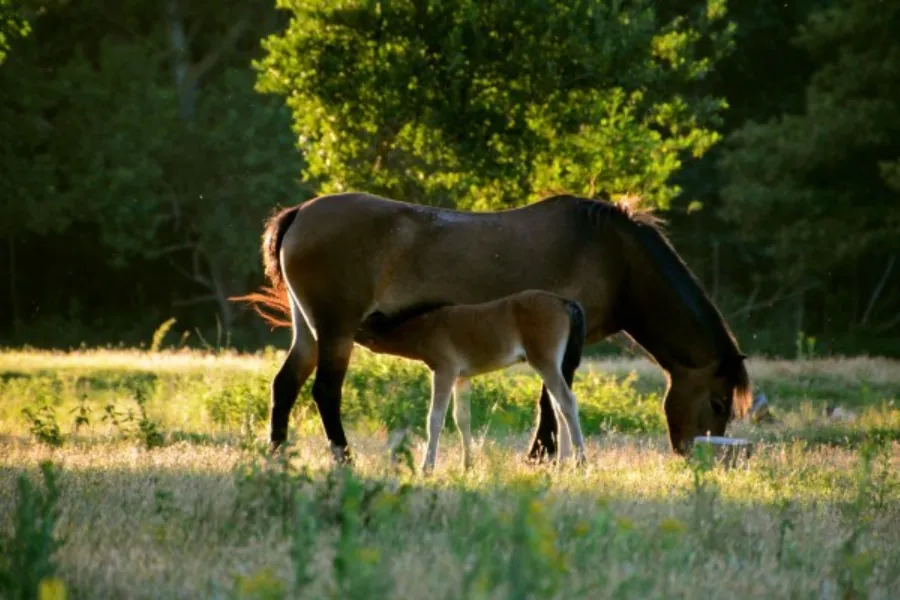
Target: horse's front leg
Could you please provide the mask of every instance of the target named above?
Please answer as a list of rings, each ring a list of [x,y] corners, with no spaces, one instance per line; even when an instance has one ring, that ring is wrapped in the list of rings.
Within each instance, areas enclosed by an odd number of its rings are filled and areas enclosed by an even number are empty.
[[[542,462],[544,458],[553,459],[557,451],[557,443],[556,434],[558,427],[555,408],[551,399],[546,385],[542,385],[541,395],[538,410],[538,415],[536,429],[531,441],[528,459],[537,462]]]

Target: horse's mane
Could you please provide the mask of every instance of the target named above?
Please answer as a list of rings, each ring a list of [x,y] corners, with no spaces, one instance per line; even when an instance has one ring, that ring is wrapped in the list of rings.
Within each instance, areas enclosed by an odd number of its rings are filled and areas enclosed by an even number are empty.
[[[665,222],[650,209],[638,208],[640,198],[632,196],[620,202],[613,202],[607,197],[595,199],[566,195],[559,195],[546,200],[565,198],[576,205],[587,220],[596,227],[606,226],[613,220],[626,225],[647,250],[667,281],[672,285],[698,322],[713,338],[716,349],[723,361],[720,371],[734,387],[732,410],[736,416],[742,417],[750,407],[751,399],[750,383],[743,356],[729,327],[697,278],[674,248],[664,229]]]

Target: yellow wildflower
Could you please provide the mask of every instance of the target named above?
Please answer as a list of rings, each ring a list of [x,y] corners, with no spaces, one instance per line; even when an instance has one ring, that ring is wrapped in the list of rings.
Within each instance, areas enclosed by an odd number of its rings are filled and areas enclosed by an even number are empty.
[[[590,529],[590,524],[584,521],[580,521],[575,524],[574,531],[575,536],[582,536],[586,534]]]
[[[66,600],[67,596],[67,591],[64,582],[58,578],[45,578],[40,581],[38,587],[38,600]]]
[[[686,529],[686,525],[677,519],[671,517],[667,517],[661,521],[660,528],[664,533],[673,534],[682,534]]]
[[[380,551],[376,548],[369,547],[360,549],[359,554],[359,560],[365,564],[373,565],[378,563],[380,559]]]

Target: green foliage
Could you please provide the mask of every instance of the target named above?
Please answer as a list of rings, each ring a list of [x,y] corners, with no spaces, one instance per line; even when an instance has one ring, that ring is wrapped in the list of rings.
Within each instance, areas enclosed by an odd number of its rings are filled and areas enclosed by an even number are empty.
[[[15,5],[18,3],[14,0],[0,0],[0,64],[3,63],[15,39],[24,37],[30,33],[31,28],[29,23],[22,14],[21,7]]]
[[[900,144],[900,74],[897,58],[900,42],[894,33],[900,23],[900,6],[875,0],[853,1],[841,0],[813,13],[795,36],[795,42],[815,63],[815,69],[806,86],[805,103],[798,114],[788,114],[763,122],[749,122],[733,134],[722,164],[728,179],[723,189],[723,213],[769,261],[780,266],[776,273],[781,284],[797,287],[821,286],[827,295],[829,285],[859,290],[851,315],[854,325],[886,330],[897,325],[893,310],[878,303],[897,289],[890,277],[900,235],[896,165]]]
[[[29,428],[31,433],[40,443],[45,444],[51,447],[62,447],[64,440],[60,427],[57,421],[54,409],[47,402],[42,402],[35,411],[30,407],[26,407],[22,409],[22,413],[29,423]]]
[[[547,188],[562,187],[579,192],[639,193],[655,204],[665,206],[678,189],[666,180],[687,153],[700,156],[719,138],[712,129],[725,102],[698,92],[698,83],[729,49],[732,32],[722,0],[711,0],[704,9],[664,19],[651,1],[605,3],[533,0],[489,2],[327,2],[320,0],[282,0],[277,4],[293,16],[286,32],[265,39],[266,57],[256,63],[260,90],[285,96],[294,116],[294,128],[308,157],[307,176],[327,191],[359,188],[423,202],[479,209],[520,204]]]
[[[160,424],[148,416],[146,407],[147,403],[147,399],[143,388],[137,388],[135,395],[135,402],[137,403],[139,411],[139,417],[137,423],[137,430],[136,434],[143,443],[146,449],[149,450],[162,446],[165,440]]]
[[[0,595],[11,600],[29,600],[38,596],[39,586],[56,576],[57,566],[54,555],[64,541],[56,537],[54,531],[59,514],[58,468],[46,460],[40,464],[43,485],[36,487],[25,474],[18,476],[18,492],[13,515],[13,530],[7,534],[0,528]]]
[[[181,292],[162,309],[216,302],[224,329],[232,327],[235,312],[226,297],[245,291],[259,274],[258,227],[275,204],[301,201],[303,190],[295,180],[301,161],[293,146],[288,110],[253,91],[253,74],[247,64],[260,36],[269,30],[274,8],[193,5],[173,15],[153,4],[136,0],[125,4],[96,0],[85,3],[54,3],[35,19],[33,32],[0,71],[0,137],[6,140],[0,153],[0,187],[7,191],[0,213],[0,238],[11,243],[39,234],[79,232],[78,247],[99,247],[100,262],[121,278],[125,266],[146,274],[162,268],[169,273],[158,282]],[[184,55],[170,34],[175,30],[192,31]],[[178,76],[182,65],[189,75],[188,83]],[[139,274],[124,287],[137,285]]]

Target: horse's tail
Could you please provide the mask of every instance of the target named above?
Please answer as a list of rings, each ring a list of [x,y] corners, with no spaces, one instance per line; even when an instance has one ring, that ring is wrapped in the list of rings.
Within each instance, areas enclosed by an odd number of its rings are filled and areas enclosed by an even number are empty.
[[[570,327],[561,367],[564,374],[568,377],[574,377],[574,373],[580,365],[586,334],[586,323],[583,309],[577,301],[565,299],[565,304],[569,318],[570,323]],[[567,382],[571,387],[571,382]]]
[[[269,286],[264,286],[257,292],[228,299],[235,301],[248,302],[257,314],[273,327],[290,327],[290,305],[287,297],[288,289],[281,269],[280,251],[284,236],[289,226],[293,223],[299,207],[295,206],[281,210],[269,217],[264,230],[261,250],[265,276],[269,281]]]
[[[286,232],[295,219],[299,206],[295,206],[281,210],[268,219],[264,230],[261,251],[263,260],[264,272],[270,283],[271,288],[278,291],[287,291],[281,268],[280,253],[281,246]]]

